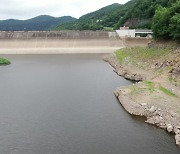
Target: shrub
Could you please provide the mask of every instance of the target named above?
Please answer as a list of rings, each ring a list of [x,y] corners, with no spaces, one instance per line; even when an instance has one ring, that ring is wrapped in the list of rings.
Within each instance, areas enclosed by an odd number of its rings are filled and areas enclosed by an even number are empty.
[[[0,58],[0,65],[8,65],[12,63],[8,60],[3,58]]]

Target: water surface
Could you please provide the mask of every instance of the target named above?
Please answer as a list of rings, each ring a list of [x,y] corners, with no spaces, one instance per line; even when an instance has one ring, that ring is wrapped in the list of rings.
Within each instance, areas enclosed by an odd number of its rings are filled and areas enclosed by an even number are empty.
[[[169,135],[164,131],[144,123],[143,121],[129,115],[121,106],[115,97],[113,92],[117,86],[124,86],[132,83],[116,75],[108,64],[101,60],[101,55],[82,54],[82,55],[13,55],[5,56],[12,60],[11,66],[0,67],[0,153],[5,154],[121,154],[129,154],[133,153],[142,154],[178,154],[180,150],[175,146],[175,142],[173,136]]]

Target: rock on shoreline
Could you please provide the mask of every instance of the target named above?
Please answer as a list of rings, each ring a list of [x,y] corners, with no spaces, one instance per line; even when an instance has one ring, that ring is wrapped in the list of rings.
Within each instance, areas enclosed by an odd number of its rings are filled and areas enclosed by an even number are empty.
[[[150,105],[145,103],[139,103],[134,101],[129,95],[129,91],[125,88],[119,88],[115,91],[115,95],[119,100],[122,105],[125,109],[127,111],[132,115],[139,116],[143,116],[147,118],[146,123],[148,123],[159,127],[163,129],[167,130],[167,132],[171,133],[176,135],[176,141],[177,145],[180,145],[180,121],[179,117],[175,114],[172,113]]]
[[[148,123],[156,126],[162,129],[164,129],[168,132],[175,135],[176,145],[180,146],[180,119],[179,115],[172,111],[167,109],[164,103],[165,99],[160,99],[156,107],[156,103],[152,103],[152,95],[154,98],[154,94],[150,94],[145,91],[144,92],[143,97],[140,91],[139,95],[132,95],[131,90],[129,87],[123,87],[121,88],[117,88],[115,92],[115,95],[119,100],[121,104],[127,112],[129,112],[131,115],[142,116],[146,117],[146,123]],[[107,62],[113,67],[115,72],[119,75],[127,79],[138,82],[140,83],[134,84],[139,87],[143,87],[144,83],[138,81],[145,81],[145,80],[153,78],[150,74],[147,78],[147,74],[140,73],[134,72],[126,67],[120,64],[115,54],[111,54],[104,57],[102,58]],[[164,105],[165,107],[160,107]],[[154,100],[154,102],[156,101],[158,100]]]
[[[106,56],[105,57],[104,55],[103,60],[107,62],[114,68],[114,72],[118,74],[116,75],[122,76],[126,79],[133,81],[137,81],[135,82],[141,81],[146,79],[146,77],[142,74],[140,74],[136,72],[130,72],[121,65],[120,65],[116,56],[114,55],[116,54],[111,54]]]

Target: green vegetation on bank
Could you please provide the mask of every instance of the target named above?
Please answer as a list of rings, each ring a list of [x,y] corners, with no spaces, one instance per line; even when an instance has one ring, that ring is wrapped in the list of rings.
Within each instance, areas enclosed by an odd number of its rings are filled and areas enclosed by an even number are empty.
[[[153,93],[157,90],[156,85],[153,81],[144,81],[144,86],[143,87],[138,85],[139,84],[135,84],[130,86],[129,85],[131,92],[130,91],[131,95],[141,94],[146,91],[150,92],[151,95]]]
[[[171,50],[167,48],[163,48],[153,47],[149,48],[145,47],[138,47],[136,48],[127,48],[121,49],[117,51],[116,50],[116,55],[118,59],[121,64],[126,63],[131,63],[139,67],[144,68],[147,66],[149,66],[149,61],[151,62],[152,58],[153,60],[157,59],[162,56],[167,56],[170,52],[171,54]]]
[[[145,81],[145,84],[150,92],[151,93],[153,93],[155,90],[155,83],[151,81]]]
[[[161,86],[159,89],[161,91],[170,96],[178,97],[177,96],[176,94],[172,92],[173,91]]]
[[[175,47],[176,45],[172,44],[174,43],[169,43],[169,45],[166,41],[166,45],[156,45],[152,47],[146,47],[126,48],[120,49],[115,52],[117,58],[119,62],[123,66],[128,66],[133,69],[133,68],[138,70],[138,69],[142,71],[151,71],[152,75],[158,77],[163,76],[170,83],[176,86],[180,86],[180,74],[179,70],[180,62],[179,56],[180,58],[180,54]],[[150,91],[153,91],[153,83],[149,82],[146,82],[146,86],[147,84],[150,90],[151,89]]]
[[[0,65],[8,65],[12,63],[8,60],[3,58],[0,58]]]
[[[137,84],[129,86],[131,91],[131,95],[135,95],[139,93],[142,93],[148,90],[149,93],[150,91],[150,95],[151,94],[158,91],[158,90],[162,92],[167,95],[175,97],[178,97],[173,91],[169,89],[159,85],[159,84],[156,83],[152,81],[144,81],[144,83],[145,87],[138,86]]]

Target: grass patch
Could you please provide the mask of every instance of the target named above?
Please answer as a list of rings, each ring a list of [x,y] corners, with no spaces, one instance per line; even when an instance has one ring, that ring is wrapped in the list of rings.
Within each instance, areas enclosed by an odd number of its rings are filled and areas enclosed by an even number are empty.
[[[149,91],[152,93],[155,91],[155,83],[151,81],[145,81],[145,83]]]
[[[8,60],[3,58],[0,58],[0,65],[8,65],[12,63]]]
[[[138,93],[143,91],[144,90],[140,88],[136,85],[133,85],[130,87],[131,93],[129,94],[134,95]]]
[[[171,51],[170,49],[166,48],[160,48],[154,47],[150,48],[146,47],[137,47],[135,48],[127,48],[121,49],[117,51],[116,50],[116,55],[118,59],[121,64],[124,63],[131,63],[138,66],[143,67],[141,68],[145,67],[145,68],[150,66],[151,64],[152,66],[152,60],[155,60],[160,58],[161,57],[165,56],[167,57]]]
[[[177,95],[170,90],[166,88],[161,86],[159,89],[161,91],[170,96],[178,97],[177,96]]]
[[[130,49],[125,49],[121,50],[121,49],[117,51],[116,50],[116,55],[118,59],[121,64],[125,62],[126,58],[129,57],[129,53],[130,55],[129,50]]]
[[[146,81],[144,82],[146,86],[147,87],[142,88],[144,87],[138,87],[136,84],[131,86],[130,88],[131,92],[132,95],[142,92],[146,90],[147,90],[151,93],[153,93],[155,90],[156,92],[155,83],[151,81]]]
[[[158,58],[161,56],[164,56],[170,53],[171,51],[169,49],[161,48],[141,48],[140,47],[139,52],[142,53],[142,57],[147,59],[151,59]]]

